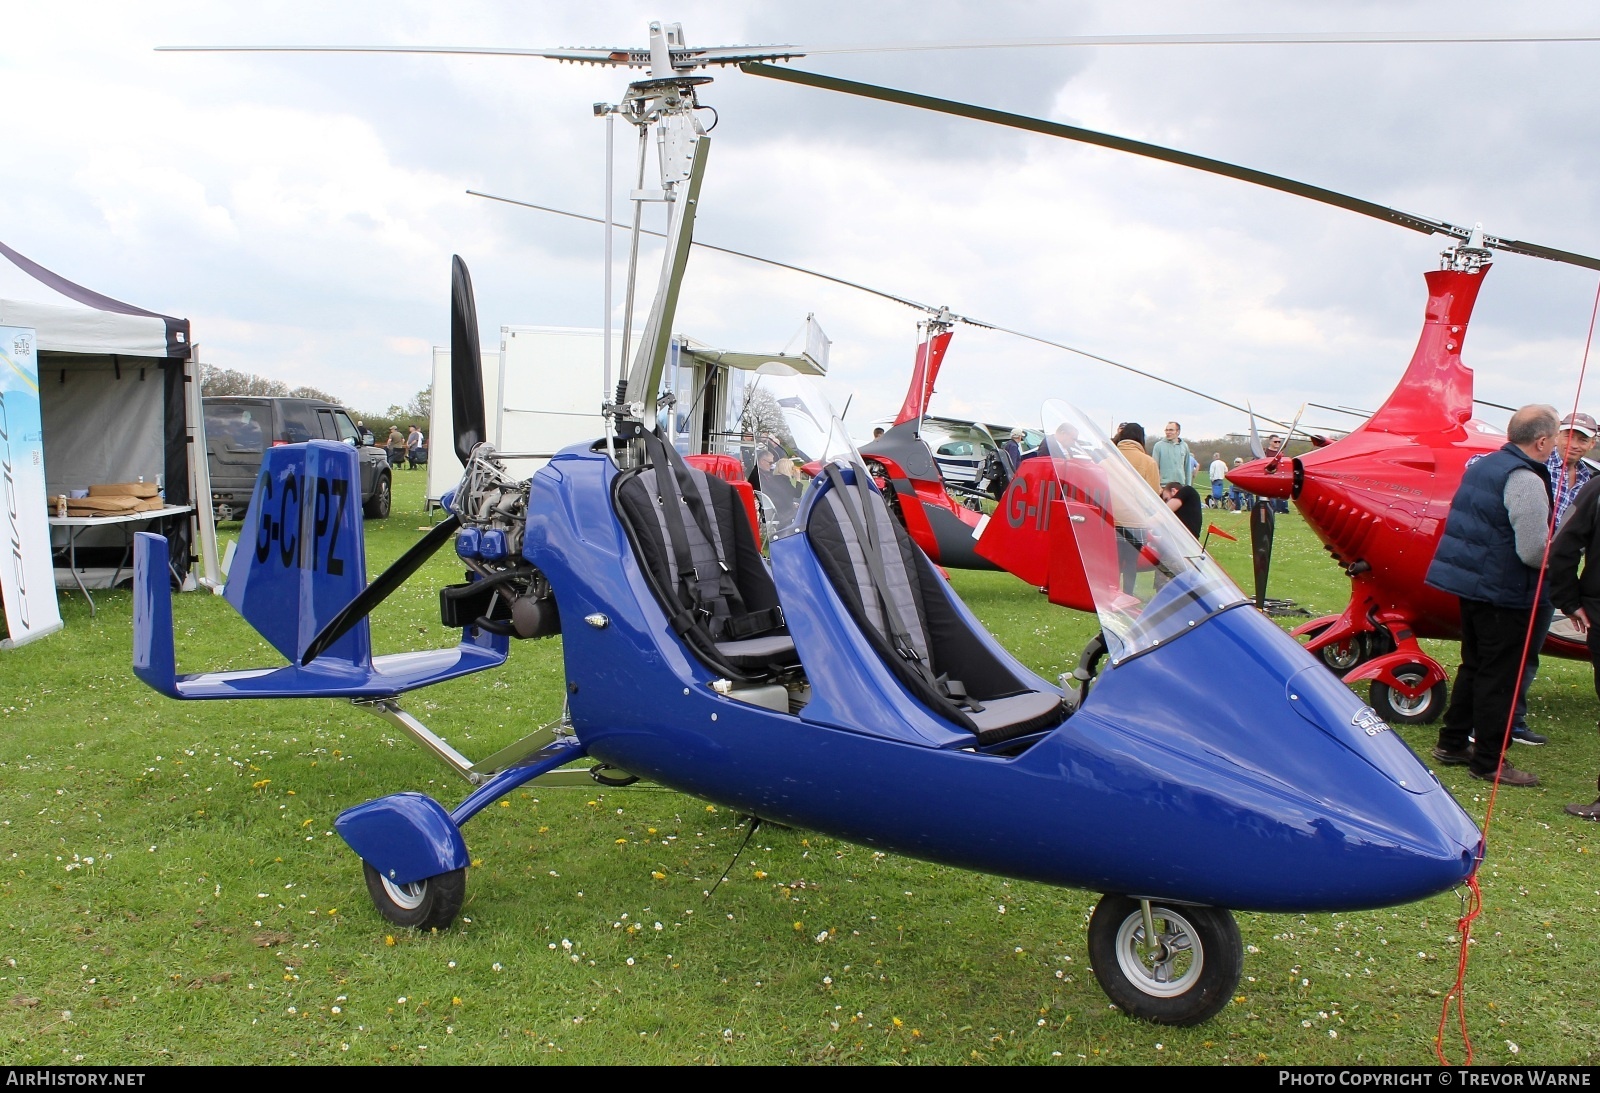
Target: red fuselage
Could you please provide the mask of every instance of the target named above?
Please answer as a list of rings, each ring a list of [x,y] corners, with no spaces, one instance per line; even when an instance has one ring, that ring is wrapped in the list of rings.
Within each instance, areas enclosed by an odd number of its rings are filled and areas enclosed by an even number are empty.
[[[1477,271],[1443,270],[1428,273],[1429,302],[1421,336],[1406,375],[1373,418],[1344,438],[1294,458],[1259,459],[1235,469],[1227,478],[1244,490],[1264,497],[1293,498],[1307,523],[1352,580],[1352,602],[1333,625],[1307,624],[1313,648],[1366,631],[1386,630],[1396,637],[1457,638],[1460,632],[1459,600],[1425,585],[1425,575],[1441,537],[1452,500],[1469,460],[1502,447],[1505,435],[1472,416],[1472,372],[1461,362],[1461,346],[1486,266]],[[1558,641],[1546,646],[1550,651],[1581,655],[1581,650]]]

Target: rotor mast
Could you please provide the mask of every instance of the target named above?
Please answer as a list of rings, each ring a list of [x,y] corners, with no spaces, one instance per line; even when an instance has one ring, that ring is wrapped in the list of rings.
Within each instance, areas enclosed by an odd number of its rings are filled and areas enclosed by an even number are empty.
[[[1492,263],[1494,255],[1487,245],[1482,223],[1478,222],[1464,237],[1458,237],[1459,241],[1445,248],[1441,253],[1441,269],[1477,274]]]
[[[640,130],[641,181],[652,135],[656,144],[658,188],[638,188],[629,195],[635,204],[630,254],[637,255],[644,204],[663,203],[668,211],[666,246],[654,301],[619,398],[619,410],[645,423],[653,419],[678,299],[692,243],[693,227],[710,141],[694,112],[697,108],[696,86],[712,82],[709,76],[693,75],[696,64],[684,51],[681,24],[650,23],[650,77],[630,84],[616,111]],[[630,260],[626,299],[632,301],[637,277],[637,265]],[[674,50],[686,62],[681,68],[674,65]]]

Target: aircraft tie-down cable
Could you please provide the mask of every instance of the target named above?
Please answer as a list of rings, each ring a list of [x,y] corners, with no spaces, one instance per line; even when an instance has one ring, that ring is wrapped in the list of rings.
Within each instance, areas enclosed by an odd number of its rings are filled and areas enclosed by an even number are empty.
[[[1487,854],[1489,835],[1507,752],[1510,747],[1516,714],[1514,701],[1508,710],[1501,743],[1501,765],[1497,767],[1487,803],[1478,850],[1478,863],[1466,880],[1467,893],[1463,897],[1465,908],[1458,922],[1459,940],[1456,979],[1443,1004],[1434,1042],[1436,1056],[1442,1065],[1451,1065],[1444,1054],[1443,1039],[1452,1003],[1456,1008],[1460,1035],[1466,1050],[1465,1065],[1473,1063],[1474,1049],[1467,1030],[1464,995],[1472,927],[1482,911],[1482,895],[1476,876]],[[1600,286],[1597,286],[1571,411],[1575,416],[1578,412],[1597,319],[1600,315]],[[1555,507],[1552,503],[1544,553],[1535,587],[1534,601],[1537,605],[1547,579],[1548,560],[1554,536]],[[1525,633],[1517,677],[1521,680],[1531,650],[1537,606]]]
[[[704,894],[704,898],[708,901],[725,880],[762,822],[760,817],[751,814],[745,836],[722,874],[714,884]]]

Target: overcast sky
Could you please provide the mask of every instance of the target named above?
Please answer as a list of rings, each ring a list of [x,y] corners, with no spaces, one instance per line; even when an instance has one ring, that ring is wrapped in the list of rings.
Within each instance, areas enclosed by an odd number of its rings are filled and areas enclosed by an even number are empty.
[[[145,307],[190,318],[207,362],[328,389],[361,410],[405,401],[429,380],[430,345],[447,343],[449,255],[459,252],[472,268],[487,348],[503,325],[601,325],[601,229],[467,196],[468,187],[596,214],[603,208],[604,131],[590,104],[621,97],[623,72],[516,58],[171,54],[152,51],[159,44],[643,45],[649,20],[682,21],[689,44],[789,43],[814,46],[1127,33],[1345,31],[1597,31],[1592,4],[1186,2],[978,3],[494,3],[1,3],[0,76],[9,151],[0,190],[0,240],[71,279]],[[1404,370],[1421,323],[1425,273],[1446,241],[1178,167],[724,71],[700,95],[718,113],[697,238],[829,272],[1089,350],[1287,418],[1303,400],[1375,409]],[[1504,236],[1600,255],[1600,42],[1596,44],[1112,47],[817,56],[802,67],[1046,117],[1233,161]],[[852,423],[894,412],[906,387],[917,313],[825,283],[702,253],[693,258],[676,329],[725,349],[782,349],[812,311],[834,340],[831,392],[838,406],[853,391]],[[1004,335],[967,328],[956,333],[934,411],[1033,422],[1044,399],[1065,396],[1102,421],[1180,419],[1191,437],[1241,428],[1237,415],[1170,389]],[[1597,280],[1592,271],[1503,254],[1490,272],[1465,349],[1482,399],[1573,404]],[[630,162],[634,137],[618,123],[618,164]],[[1353,419],[1312,409],[1312,423],[1348,426]]]

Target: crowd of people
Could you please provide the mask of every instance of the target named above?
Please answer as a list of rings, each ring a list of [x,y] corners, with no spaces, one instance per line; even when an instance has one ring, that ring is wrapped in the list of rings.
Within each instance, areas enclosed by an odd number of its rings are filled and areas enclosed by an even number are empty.
[[[1600,636],[1590,624],[1600,610],[1600,569],[1591,562],[1600,544],[1600,478],[1584,458],[1595,444],[1597,427],[1594,417],[1579,412],[1560,419],[1554,407],[1534,404],[1517,410],[1507,427],[1507,443],[1496,452],[1470,460],[1452,503],[1445,530],[1426,577],[1427,585],[1459,597],[1461,610],[1461,664],[1432,756],[1441,764],[1468,766],[1471,776],[1512,786],[1538,786],[1539,777],[1504,760],[1508,741],[1537,746],[1548,741],[1526,725],[1526,700],[1537,670],[1539,651],[1558,616],[1569,633],[1586,636],[1598,695],[1600,687]],[[1587,819],[1600,819],[1600,803],[1567,805],[1566,812]]]
[[[406,434],[402,435],[397,425],[392,425],[384,444],[390,466],[397,468],[404,463],[410,470],[427,463],[425,435],[416,424],[411,424]]]

